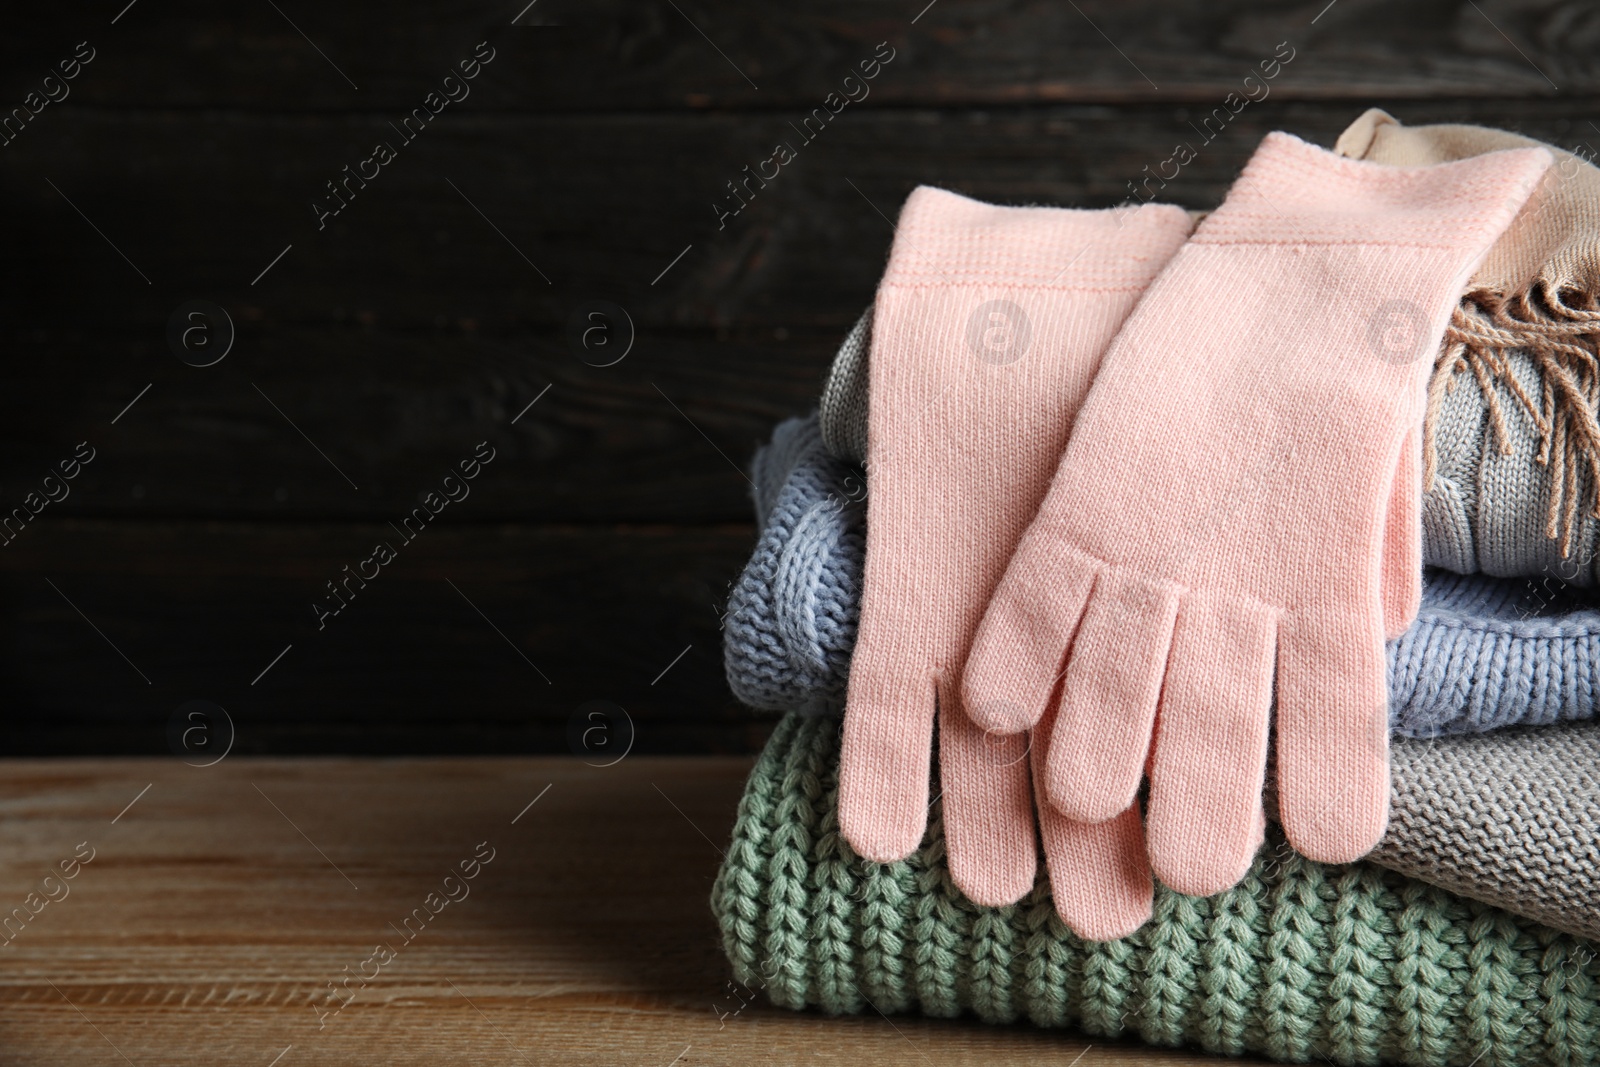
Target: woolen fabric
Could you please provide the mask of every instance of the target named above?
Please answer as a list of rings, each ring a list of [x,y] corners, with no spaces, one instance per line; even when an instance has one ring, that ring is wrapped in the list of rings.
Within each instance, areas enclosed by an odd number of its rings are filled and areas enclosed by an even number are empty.
[[[1157,887],[1153,920],[1128,937],[1108,942],[1084,941],[1059,920],[1044,877],[1018,905],[982,908],[957,891],[947,871],[941,805],[936,799],[922,846],[904,861],[878,865],[856,857],[838,831],[838,725],[793,714],[782,719],[750,775],[711,903],[736,980],[781,1007],[830,1013],[972,1015],[993,1024],[1017,1021],[1229,1055],[1254,1054],[1281,1061],[1456,1067],[1588,1067],[1600,1061],[1600,965],[1594,945],[1367,862],[1331,867],[1303,859],[1274,830],[1239,885],[1208,899]]]
[[[1600,804],[1591,769],[1600,765],[1600,731],[1593,722],[1600,678],[1600,614],[1570,589],[1432,570],[1425,577],[1421,612],[1410,630],[1388,645],[1391,704],[1391,822],[1369,860],[1568,931],[1600,937]],[[758,709],[835,717],[842,711],[861,585],[865,479],[860,470],[828,455],[814,416],[782,422],[752,467],[761,534],[754,555],[735,586],[725,618],[724,653],[729,684],[740,701]],[[793,465],[775,493],[767,481],[782,471],[780,459]],[[1495,729],[1479,743],[1471,735]]]

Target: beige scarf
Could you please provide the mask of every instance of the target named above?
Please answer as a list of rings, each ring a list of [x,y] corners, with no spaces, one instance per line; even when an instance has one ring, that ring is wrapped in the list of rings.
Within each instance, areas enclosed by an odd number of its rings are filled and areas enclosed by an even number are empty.
[[[1572,153],[1548,145],[1556,160],[1539,188],[1481,265],[1453,318],[1436,361],[1425,428],[1425,485],[1431,485],[1436,462],[1432,431],[1437,408],[1459,372],[1470,371],[1482,390],[1501,450],[1509,455],[1511,447],[1493,383],[1499,380],[1529,413],[1541,437],[1539,461],[1556,471],[1548,504],[1547,536],[1561,539],[1561,554],[1568,555],[1580,505],[1580,473],[1586,469],[1590,486],[1600,486],[1600,314],[1600,170]],[[1424,166],[1540,142],[1509,132],[1468,125],[1404,126],[1381,109],[1370,109],[1345,130],[1333,149],[1338,155],[1399,166]],[[1525,393],[1507,367],[1506,352],[1522,349],[1533,359],[1543,393],[1537,400]],[[1599,495],[1589,513],[1600,518]]]

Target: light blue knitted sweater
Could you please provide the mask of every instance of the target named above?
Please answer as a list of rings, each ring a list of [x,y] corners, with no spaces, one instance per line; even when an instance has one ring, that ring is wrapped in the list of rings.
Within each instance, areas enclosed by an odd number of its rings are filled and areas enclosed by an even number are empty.
[[[863,573],[866,483],[861,470],[828,455],[814,415],[780,423],[770,444],[758,451],[752,469],[760,537],[756,550],[731,595],[725,621],[725,661],[730,688],[741,701],[758,709],[835,715],[841,713],[855,637]],[[1595,717],[1600,675],[1600,612],[1587,607],[1583,598],[1554,579],[1503,579],[1433,570],[1426,572],[1421,611],[1413,627],[1389,645],[1391,724],[1397,734],[1426,737]]]

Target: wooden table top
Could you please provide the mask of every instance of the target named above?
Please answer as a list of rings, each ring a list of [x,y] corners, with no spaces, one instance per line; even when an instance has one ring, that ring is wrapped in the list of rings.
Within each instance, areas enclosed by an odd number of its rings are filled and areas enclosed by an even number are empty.
[[[707,899],[749,763],[743,758],[634,758],[602,770],[568,759],[227,759],[207,769],[155,759],[4,761],[0,779],[0,914],[15,915],[0,936],[0,1063],[19,1065],[231,1064],[288,1067],[316,1064],[738,1064],[742,1063],[1021,1064],[1203,1063],[1206,1057],[1087,1042],[1072,1035],[962,1021],[797,1014],[754,1001],[738,1011]]]

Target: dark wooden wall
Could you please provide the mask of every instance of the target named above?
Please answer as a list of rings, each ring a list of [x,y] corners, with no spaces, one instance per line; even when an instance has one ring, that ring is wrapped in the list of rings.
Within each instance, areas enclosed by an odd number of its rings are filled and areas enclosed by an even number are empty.
[[[1307,3],[1006,0],[770,4],[664,0],[523,8],[523,2],[337,4],[95,0],[10,14],[0,45],[0,108],[15,107],[86,40],[96,57],[0,151],[0,324],[8,383],[0,392],[0,514],[19,506],[85,440],[96,458],[0,552],[0,689],[8,753],[164,752],[173,709],[199,698],[229,710],[239,753],[564,751],[574,709],[598,698],[628,710],[641,752],[746,750],[763,729],[733,703],[722,677],[718,612],[754,538],[743,465],[777,419],[808,410],[833,347],[873,293],[899,203],[918,182],[995,200],[1107,207],[1184,140],[1201,150],[1162,195],[1190,207],[1214,205],[1263,132],[1280,127],[1327,145],[1365,107],[1380,103],[1408,122],[1471,121],[1517,129],[1569,147],[1600,143],[1600,6],[1513,0]],[[497,458],[321,631],[312,607],[336,578],[485,440]],[[355,166],[483,40],[495,51],[462,102],[450,104],[320,231],[312,205],[345,165]],[[186,366],[167,344],[168,318],[190,299],[221,305],[237,329],[231,353],[212,367]],[[622,362],[599,368],[579,360],[565,336],[574,307],[597,298],[625,307],[637,336]],[[791,128],[886,40],[896,56],[810,145]],[[1209,145],[1192,128],[1285,41],[1295,57]],[[721,230],[713,205],[781,140],[798,156]]]

